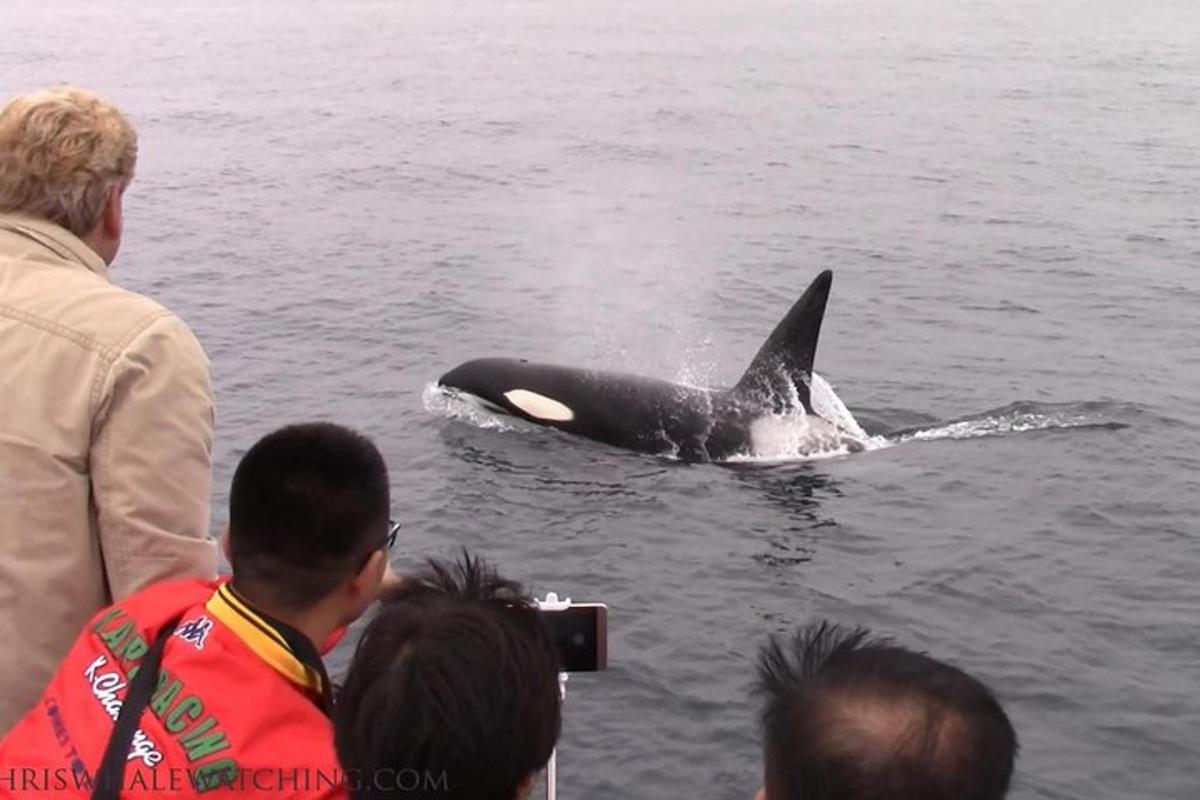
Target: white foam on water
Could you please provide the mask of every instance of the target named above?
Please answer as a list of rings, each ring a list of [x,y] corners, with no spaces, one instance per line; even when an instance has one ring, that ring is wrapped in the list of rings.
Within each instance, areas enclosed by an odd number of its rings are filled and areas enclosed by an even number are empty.
[[[1011,412],[959,421],[906,434],[897,438],[896,442],[970,439],[1044,430],[1093,427],[1098,424],[1096,419],[1080,413],[1059,412],[1055,413],[1017,410]]]
[[[830,384],[821,376],[815,372],[811,374],[810,388],[810,405],[816,415],[832,423],[840,429],[865,442],[871,438],[861,427],[850,411],[836,394]],[[799,405],[797,396],[795,405]]]
[[[884,437],[872,437],[865,432],[826,380],[814,372],[809,383],[810,401],[814,414],[806,413],[795,386],[791,386],[791,394],[786,412],[762,415],[751,424],[751,452],[737,455],[725,460],[731,463],[772,463],[828,459],[890,446],[891,442]]]
[[[445,417],[464,421],[482,428],[494,430],[511,431],[523,429],[517,418],[492,407],[485,401],[471,394],[431,383],[426,385],[422,393],[422,401],[426,411]]]

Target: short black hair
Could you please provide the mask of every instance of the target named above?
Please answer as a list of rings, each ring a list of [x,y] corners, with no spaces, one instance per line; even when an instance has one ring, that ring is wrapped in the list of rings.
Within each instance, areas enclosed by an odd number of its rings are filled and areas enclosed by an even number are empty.
[[[289,609],[310,608],[361,567],[372,550],[383,546],[386,539],[390,504],[388,472],[383,459],[375,445],[363,435],[336,424],[321,422],[287,426],[263,437],[242,457],[233,477],[230,498],[229,542],[234,584],[254,599],[268,600]]]
[[[383,597],[379,610],[360,639],[335,710],[335,743],[353,798],[439,798],[443,800],[513,800],[521,783],[536,774],[548,761],[560,732],[559,659],[539,610],[519,584],[499,576],[493,568],[464,552],[455,564],[431,560],[426,571],[406,579]],[[409,775],[407,788],[389,777]]]
[[[1007,793],[1017,748],[1016,735],[1004,711],[987,686],[957,668],[875,637],[863,628],[846,629],[823,620],[801,629],[787,642],[773,636],[760,654],[757,690],[766,700],[762,716],[767,800],[999,800]]]

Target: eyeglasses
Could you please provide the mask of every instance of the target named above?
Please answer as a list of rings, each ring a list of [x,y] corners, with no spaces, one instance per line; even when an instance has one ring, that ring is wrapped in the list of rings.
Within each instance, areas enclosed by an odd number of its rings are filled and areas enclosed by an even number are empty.
[[[398,533],[401,528],[401,523],[394,520],[388,519],[389,526],[386,541],[386,546],[389,551],[392,548],[397,538]]]

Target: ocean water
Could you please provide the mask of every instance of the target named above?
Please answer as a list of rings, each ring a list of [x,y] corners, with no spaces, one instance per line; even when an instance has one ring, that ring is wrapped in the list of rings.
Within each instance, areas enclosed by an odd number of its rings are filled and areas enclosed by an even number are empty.
[[[466,545],[532,588],[610,604],[610,671],[569,681],[559,767],[562,798],[749,798],[761,782],[755,701],[749,695],[757,650],[767,637],[820,617],[863,625],[964,667],[996,688],[1022,742],[1013,798],[1200,798],[1200,144],[1200,4],[1189,2],[934,0],[729,0],[374,2],[4,2],[0,9],[0,91],[70,80],[106,93],[133,117],[142,136],[138,176],[127,197],[127,239],[113,279],[163,300],[188,320],[212,357],[218,408],[213,532],[225,521],[225,491],[238,456],[260,435],[283,423],[323,417],[369,431],[390,461],[396,516],[406,523],[395,558],[402,569]],[[427,395],[439,375],[468,357],[502,355],[626,370],[711,386],[731,383],[809,280],[826,267],[836,274],[816,364],[858,421],[890,446],[818,461],[691,466],[619,451],[538,428],[482,425],[448,416]]]

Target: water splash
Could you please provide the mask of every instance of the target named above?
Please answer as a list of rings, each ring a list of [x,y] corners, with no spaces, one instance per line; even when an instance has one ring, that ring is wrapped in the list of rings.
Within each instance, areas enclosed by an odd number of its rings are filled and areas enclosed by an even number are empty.
[[[890,446],[891,442],[885,436],[868,436],[825,378],[813,372],[807,385],[813,414],[806,413],[796,386],[788,382],[789,394],[783,412],[766,414],[751,423],[751,451],[725,460],[729,463],[754,463],[769,464],[793,461],[823,460]]]
[[[529,430],[530,426],[524,423],[518,418],[490,408],[477,398],[469,394],[463,394],[435,383],[428,383],[422,393],[422,404],[428,412],[448,418],[461,420],[484,429],[504,431]]]
[[[993,411],[930,427],[893,432],[887,438],[896,443],[914,441],[955,440],[970,439],[1039,431],[1067,429],[1090,429],[1119,430],[1129,426],[1125,423],[1103,418],[1095,404],[1042,404],[1027,402],[1018,402]]]
[[[855,437],[863,441],[873,438],[866,433],[840,398],[836,394],[830,384],[819,374],[814,372],[809,383],[810,403],[814,413]],[[799,405],[799,398],[796,397],[794,405]]]

